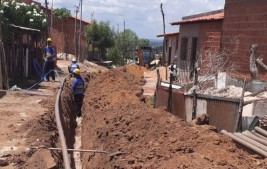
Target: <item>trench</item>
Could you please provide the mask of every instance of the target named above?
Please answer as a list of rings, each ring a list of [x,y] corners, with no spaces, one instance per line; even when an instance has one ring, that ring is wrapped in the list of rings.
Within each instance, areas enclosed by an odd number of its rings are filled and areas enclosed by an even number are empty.
[[[60,118],[66,142],[66,147],[69,149],[80,149],[80,141],[81,143],[80,136],[81,131],[80,133],[81,118],[76,118],[75,107],[74,108],[75,103],[73,101],[72,96],[72,92],[70,88],[70,84],[71,82],[69,78],[65,83],[60,97],[59,106]],[[79,169],[81,168],[80,161],[80,152],[68,151],[68,155],[70,160],[70,167],[73,169]]]

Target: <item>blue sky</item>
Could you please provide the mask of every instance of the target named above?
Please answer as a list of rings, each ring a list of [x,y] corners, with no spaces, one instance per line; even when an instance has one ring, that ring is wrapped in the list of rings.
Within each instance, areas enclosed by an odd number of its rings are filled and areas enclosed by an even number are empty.
[[[160,3],[163,3],[163,9],[165,14],[166,26],[166,32],[171,32],[180,30],[178,26],[172,26],[168,23],[179,20],[184,16],[191,15],[199,13],[206,12],[223,8],[225,0],[83,0],[83,18],[90,21],[92,17],[98,21],[109,21],[111,26],[115,27],[117,29],[123,30],[123,22],[125,19],[126,28],[132,29],[141,38],[156,39],[156,35],[163,33],[162,16],[160,10]],[[53,0],[54,7],[60,8],[63,7],[70,9],[74,16],[75,5],[79,5],[79,0],[65,1],[67,0]],[[52,0],[47,1],[51,3],[49,5],[51,8]],[[43,4],[44,4],[44,0],[38,0]]]

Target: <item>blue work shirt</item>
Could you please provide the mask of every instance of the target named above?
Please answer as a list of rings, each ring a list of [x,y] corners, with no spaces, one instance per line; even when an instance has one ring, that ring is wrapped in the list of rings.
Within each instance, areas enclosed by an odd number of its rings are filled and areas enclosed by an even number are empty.
[[[77,63],[71,63],[71,65],[69,67],[69,72],[72,73],[73,73],[73,70],[80,67],[79,66]]]
[[[44,50],[45,56],[48,62],[52,62],[53,60],[54,55],[55,57],[55,52],[53,47],[49,46],[47,46],[47,48],[46,46]]]
[[[72,91],[73,89],[73,93],[74,95],[77,94],[83,94],[84,92],[84,82],[83,78],[79,75],[76,75],[76,76],[71,85]]]

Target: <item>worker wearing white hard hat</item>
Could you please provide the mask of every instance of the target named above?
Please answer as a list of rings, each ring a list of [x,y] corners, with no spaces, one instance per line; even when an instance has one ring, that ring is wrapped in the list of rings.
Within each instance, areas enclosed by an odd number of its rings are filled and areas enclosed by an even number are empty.
[[[69,73],[73,73],[73,72],[77,67],[79,70],[79,64],[78,66],[77,61],[75,57],[73,57],[71,63],[68,67],[68,69]]]

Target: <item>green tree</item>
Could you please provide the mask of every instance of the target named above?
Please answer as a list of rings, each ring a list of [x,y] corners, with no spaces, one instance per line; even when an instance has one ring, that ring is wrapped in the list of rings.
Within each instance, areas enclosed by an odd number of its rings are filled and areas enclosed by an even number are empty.
[[[18,1],[3,0],[0,4],[0,15],[1,22],[0,24],[7,25],[13,24],[17,26],[29,27],[32,28],[36,29],[45,30],[47,26],[47,21],[46,23],[45,15],[41,9],[39,9],[33,2],[30,6],[24,3],[16,2]]]
[[[148,47],[149,46],[149,42],[151,42],[147,39],[141,38],[140,40],[139,38],[138,45],[140,47]]]
[[[127,59],[132,59],[133,55],[133,53],[138,45],[138,37],[136,33],[130,29],[126,29],[125,31],[117,33],[115,37],[115,46],[111,49],[108,52],[108,58],[112,60],[113,60],[114,63],[120,65],[125,65]]]
[[[112,47],[114,44],[114,33],[113,29],[110,28],[109,23],[110,22],[99,22],[98,24],[96,20],[93,20],[90,26],[87,27],[85,31],[85,35],[89,42],[90,43],[92,44],[93,48],[93,55],[94,53],[94,48],[97,47],[100,53],[100,60],[105,60],[106,58],[106,49]]]

